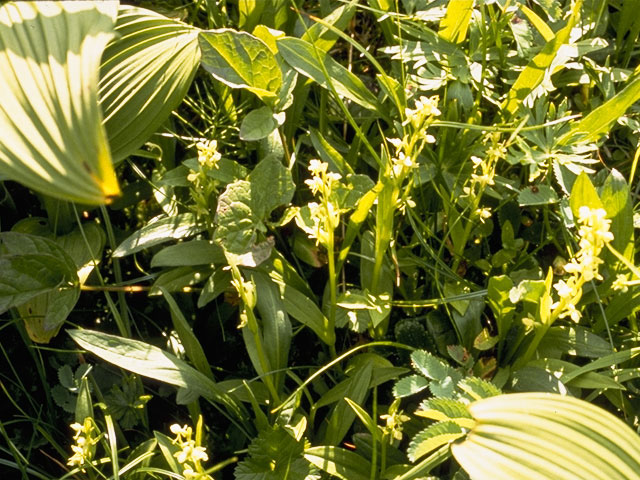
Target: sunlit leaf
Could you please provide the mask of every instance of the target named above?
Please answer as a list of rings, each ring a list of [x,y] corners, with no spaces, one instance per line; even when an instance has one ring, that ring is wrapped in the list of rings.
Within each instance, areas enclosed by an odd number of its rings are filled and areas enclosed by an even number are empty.
[[[7,2],[0,7],[0,129],[0,172],[33,189],[54,197],[89,204],[104,204],[120,193],[112,163],[110,151],[102,121],[102,115],[98,101],[98,87],[100,58],[105,47],[112,38],[118,5],[115,1],[93,2],[84,1],[72,2]]]
[[[198,29],[152,11],[123,4],[119,10],[115,31],[119,37],[107,47],[102,58],[99,88],[100,104],[104,113],[104,124],[111,148],[113,161],[120,161],[138,149],[167,119],[171,113],[182,101],[190,85],[200,61],[200,49],[198,43]]]
[[[458,462],[467,472],[473,480],[537,480],[542,478],[558,480],[581,479],[606,480],[630,480],[640,478],[640,437],[620,420],[601,408],[576,398],[553,394],[524,393],[498,396],[473,403],[468,408],[477,423],[463,441],[451,444],[451,451]]]

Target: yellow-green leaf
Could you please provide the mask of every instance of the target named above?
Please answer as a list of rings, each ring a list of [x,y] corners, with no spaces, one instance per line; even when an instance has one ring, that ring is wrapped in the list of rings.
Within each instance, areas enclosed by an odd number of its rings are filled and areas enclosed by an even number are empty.
[[[113,167],[98,100],[98,86],[100,59],[105,47],[112,37],[118,6],[116,1],[92,2],[8,2],[0,7],[0,129],[0,172],[33,189],[54,197],[89,204],[104,204],[120,192]]]
[[[477,424],[461,442],[452,444],[451,453],[473,480],[533,480],[543,479],[566,480],[572,479],[609,480],[640,480],[640,437],[622,421],[603,409],[580,399],[555,394],[535,393],[524,393],[495,396],[472,403],[469,409]]]
[[[446,13],[440,24],[439,35],[446,40],[458,44],[464,42],[467,34],[475,0],[450,0],[447,7]]]
[[[139,148],[167,119],[184,98],[200,62],[200,50],[198,42],[198,29],[146,9],[122,5],[119,10],[115,31],[119,37],[105,49],[100,74],[99,93],[100,103],[104,113],[104,122],[114,162],[122,160]]]
[[[560,47],[569,41],[570,33],[574,26],[582,4],[582,0],[578,0],[575,4],[571,15],[566,26],[556,33],[556,34],[530,62],[520,74],[509,92],[502,108],[512,114],[517,111],[525,98],[543,81],[546,71],[551,65]]]

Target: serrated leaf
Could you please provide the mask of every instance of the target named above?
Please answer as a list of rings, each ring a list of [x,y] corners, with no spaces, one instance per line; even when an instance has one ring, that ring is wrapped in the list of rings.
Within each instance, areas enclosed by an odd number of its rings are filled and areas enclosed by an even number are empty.
[[[244,88],[256,94],[264,101],[273,102],[282,84],[282,74],[275,56],[266,44],[258,38],[246,32],[240,32],[229,29],[220,29],[200,32],[199,41],[202,52],[202,66],[217,79],[232,88]]]
[[[472,399],[476,400],[498,395],[502,393],[500,389],[493,384],[478,377],[466,377],[458,383],[457,387],[468,395]]]
[[[521,393],[498,396],[472,403],[468,408],[478,423],[464,439],[451,445],[451,452],[457,461],[473,479],[511,480],[515,478],[525,480],[552,478],[556,480],[582,479],[599,480],[628,480],[640,478],[640,437],[623,422],[603,409],[579,399],[555,394]]]
[[[235,478],[239,480],[281,480],[285,478],[292,480],[303,480],[307,479],[316,472],[316,468],[303,457],[304,448],[303,443],[296,441],[284,428],[276,427],[262,432],[252,441],[248,448],[248,457],[239,462],[234,472]]]
[[[452,421],[439,422],[424,429],[413,438],[408,448],[407,453],[409,459],[413,462],[436,449],[453,441],[465,435],[464,431],[459,425]]]
[[[396,398],[400,398],[412,395],[426,389],[429,385],[430,381],[419,375],[410,375],[397,381],[393,388],[393,393]]]
[[[104,122],[114,163],[122,160],[136,151],[169,117],[171,113],[182,101],[199,66],[200,50],[198,43],[198,29],[150,10],[128,5],[120,5],[115,31],[118,36],[104,51],[100,72],[99,95],[104,118]]]
[[[172,240],[176,240],[188,237],[204,230],[205,226],[197,222],[194,214],[190,213],[185,213],[170,217],[166,217],[146,225],[127,238],[117,247],[113,253],[113,257],[121,257],[135,253],[149,247]]]
[[[412,366],[420,373],[426,377],[433,380],[440,381],[445,379],[456,371],[441,360],[427,352],[422,350],[417,350],[411,353]]]
[[[468,410],[466,405],[456,400],[445,398],[432,398],[426,400],[421,403],[419,408],[414,414],[437,421],[446,421],[448,420],[455,421],[459,419],[472,419],[471,415]],[[467,429],[471,427],[465,422]]]
[[[118,3],[114,1],[99,2],[5,2],[0,8],[0,89],[3,93],[0,97],[0,172],[32,189],[54,197],[93,205],[107,203],[120,192],[111,159],[110,150],[102,123],[102,115],[98,102],[98,84],[101,53],[112,38]]]

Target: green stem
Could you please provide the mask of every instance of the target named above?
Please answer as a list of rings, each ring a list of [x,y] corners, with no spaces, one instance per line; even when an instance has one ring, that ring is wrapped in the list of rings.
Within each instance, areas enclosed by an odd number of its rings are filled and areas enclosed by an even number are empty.
[[[327,330],[330,336],[335,339],[335,321],[337,302],[337,284],[335,258],[334,245],[334,232],[332,228],[329,228],[329,238],[327,247],[328,253],[329,282],[330,296],[330,303]],[[332,359],[336,359],[337,355],[335,342],[329,346]]]

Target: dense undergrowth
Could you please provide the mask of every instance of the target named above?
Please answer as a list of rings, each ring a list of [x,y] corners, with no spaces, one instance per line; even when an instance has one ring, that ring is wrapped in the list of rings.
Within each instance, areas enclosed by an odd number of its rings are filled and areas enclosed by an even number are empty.
[[[277,0],[195,1],[154,2],[1,2],[0,15],[0,256],[1,365],[0,470],[3,478],[304,480],[337,477],[345,480],[640,478],[638,323],[640,271],[635,267],[640,82],[636,44],[640,30],[636,1],[562,0]]]

